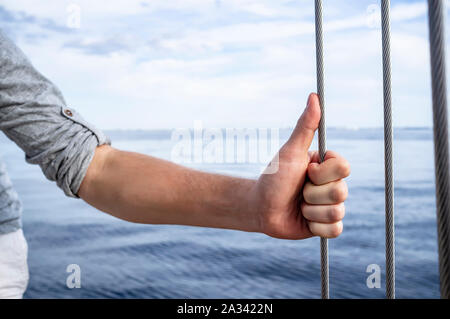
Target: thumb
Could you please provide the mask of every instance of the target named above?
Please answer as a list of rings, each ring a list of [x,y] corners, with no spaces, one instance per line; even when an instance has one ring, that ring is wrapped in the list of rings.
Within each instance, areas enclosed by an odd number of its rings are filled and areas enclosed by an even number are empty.
[[[308,151],[310,147],[313,140],[315,131],[318,127],[321,116],[320,106],[319,101],[317,94],[313,93],[309,95],[309,96],[306,108],[298,121],[296,126],[288,142],[290,146],[295,148],[297,151],[306,152]]]

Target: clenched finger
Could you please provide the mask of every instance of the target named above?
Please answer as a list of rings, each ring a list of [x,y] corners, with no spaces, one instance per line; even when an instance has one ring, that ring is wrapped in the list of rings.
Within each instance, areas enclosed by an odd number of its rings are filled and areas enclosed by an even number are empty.
[[[311,181],[316,185],[320,185],[339,180],[348,177],[350,173],[350,166],[347,160],[342,157],[336,153],[328,150],[324,162],[320,163],[313,161],[308,165],[308,175]],[[314,156],[311,158],[314,159]]]
[[[308,181],[305,185],[303,191],[303,197],[306,203],[313,205],[328,205],[337,204],[345,201],[347,197],[348,193],[347,184],[342,180],[337,181],[322,185],[315,185]]]
[[[343,230],[343,225],[342,221],[339,221],[339,222],[331,224],[320,223],[314,222],[308,222],[308,225],[310,230],[313,235],[322,237],[327,238],[335,238],[339,236],[342,232]]]
[[[335,223],[342,220],[345,214],[345,207],[343,203],[338,204],[334,205],[310,205],[302,201],[301,210],[303,217],[309,221],[321,223]]]

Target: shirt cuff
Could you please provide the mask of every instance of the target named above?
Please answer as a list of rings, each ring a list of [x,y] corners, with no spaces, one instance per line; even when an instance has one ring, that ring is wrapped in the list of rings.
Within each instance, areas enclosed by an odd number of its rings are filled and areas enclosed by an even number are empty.
[[[55,140],[50,142],[53,144],[51,155],[47,153],[43,159],[42,153],[32,158],[26,157],[27,162],[39,164],[45,175],[48,179],[56,181],[57,185],[62,189],[67,196],[75,198],[79,198],[78,193],[80,187],[95,153],[96,148],[101,145],[111,145],[110,139],[101,131],[91,124],[84,120],[82,116],[75,110],[69,107],[63,106],[60,111],[62,117],[59,124],[59,132],[54,134]]]
[[[68,119],[80,125],[86,129],[86,140],[84,144],[74,148],[74,152],[78,153],[75,167],[70,167],[66,178],[62,180],[60,186],[68,197],[72,197],[79,198],[78,193],[81,184],[84,179],[90,164],[95,154],[96,148],[101,145],[111,145],[111,141],[109,137],[105,135],[102,131],[97,129],[95,126],[84,120],[82,116],[74,109],[67,107],[62,107],[61,110],[62,114]]]

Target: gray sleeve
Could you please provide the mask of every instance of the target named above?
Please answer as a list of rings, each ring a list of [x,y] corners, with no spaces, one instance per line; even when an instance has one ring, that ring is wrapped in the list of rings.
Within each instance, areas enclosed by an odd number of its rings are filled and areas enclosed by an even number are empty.
[[[0,129],[25,152],[27,163],[38,164],[47,178],[57,183],[67,196],[76,197],[80,186],[95,152],[96,147],[103,144],[110,144],[109,138],[86,121],[73,109],[66,106],[64,99],[58,88],[36,70],[21,51],[0,30]]]

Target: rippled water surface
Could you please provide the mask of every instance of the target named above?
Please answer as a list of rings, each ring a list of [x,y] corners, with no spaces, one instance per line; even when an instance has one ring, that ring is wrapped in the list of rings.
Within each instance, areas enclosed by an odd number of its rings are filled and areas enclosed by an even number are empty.
[[[1,154],[24,205],[24,231],[29,243],[29,262],[31,278],[26,298],[276,298],[320,298],[319,240],[315,238],[302,241],[285,241],[270,238],[264,235],[222,230],[175,226],[135,225],[118,220],[99,212],[78,200],[66,198],[56,186],[44,178],[38,167],[25,164],[22,152],[10,142],[2,139],[0,143]],[[370,264],[378,264],[384,272],[384,173],[382,131],[377,129],[350,131],[330,128],[328,146],[346,156],[352,165],[352,176],[348,179],[349,193],[344,232],[341,237],[330,241],[330,295],[335,298],[382,298],[384,294],[384,273],[381,289],[368,289],[366,285],[366,267]],[[395,157],[397,296],[401,298],[434,298],[439,296],[436,232],[434,198],[433,147],[430,129],[396,130]],[[110,132],[114,146],[170,159],[173,143],[170,139],[170,132]],[[194,167],[206,170],[248,177],[256,177],[261,166],[248,164],[202,164]],[[79,264],[82,272],[82,288],[70,290],[66,286],[66,267],[70,264]],[[283,141],[289,132],[284,132],[280,137]]]

